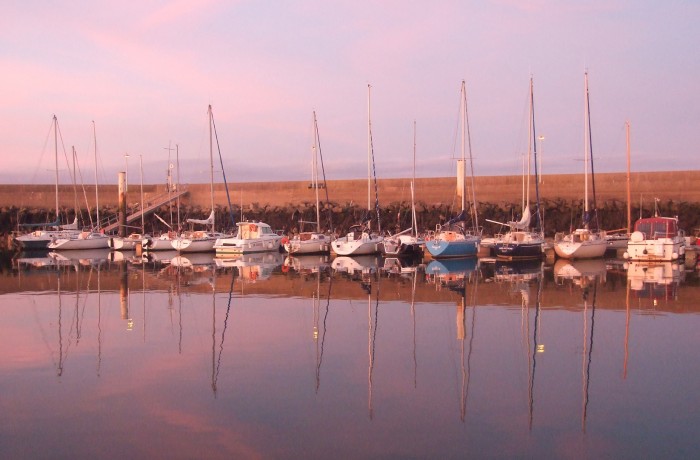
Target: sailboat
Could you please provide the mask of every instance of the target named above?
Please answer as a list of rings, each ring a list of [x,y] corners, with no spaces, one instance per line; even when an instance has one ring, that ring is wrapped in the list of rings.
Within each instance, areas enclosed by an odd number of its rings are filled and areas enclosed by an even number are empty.
[[[348,232],[345,236],[337,238],[331,243],[332,251],[339,256],[350,256],[376,254],[382,251],[383,240],[382,236],[372,231],[371,226],[371,198],[371,168],[373,164],[373,155],[371,125],[371,113],[370,98],[371,86],[368,84],[368,192],[367,208],[368,216],[362,223],[351,226]],[[375,208],[377,212],[378,230],[381,230],[379,222],[378,205],[378,198],[375,191]]]
[[[15,237],[14,240],[23,250],[31,250],[46,249],[48,245],[53,239],[71,236],[79,233],[77,216],[72,224],[60,225],[59,208],[59,198],[58,187],[59,181],[58,158],[58,122],[55,114],[53,118],[55,166],[55,198],[56,220],[53,222],[38,224],[24,224],[20,227],[31,228],[41,227],[41,229],[35,230]]]
[[[312,180],[311,185],[314,189],[316,204],[316,231],[301,232],[283,242],[284,248],[290,255],[305,254],[329,253],[331,240],[329,236],[321,232],[320,218],[319,195],[318,156],[321,154],[316,114],[315,110],[313,113],[313,131],[314,135],[312,149]],[[300,220],[300,231],[301,226],[304,222]],[[321,156],[321,162],[323,161]]]
[[[170,154],[171,150],[170,143],[167,149],[169,153],[168,159],[167,178],[168,178],[167,185],[168,205],[170,209],[170,223],[167,222],[157,214],[153,214],[162,224],[166,226],[169,230],[157,236],[145,235],[141,242],[142,250],[147,252],[164,251],[173,251],[173,241],[177,239],[178,235],[177,231],[173,229],[171,191],[179,189],[180,184],[179,177],[179,151],[176,144],[177,172],[177,185],[172,185],[172,173],[173,165],[170,160]],[[180,222],[180,206],[178,197],[177,208],[178,213],[177,226],[179,232]]]
[[[93,120],[94,155],[95,167],[95,188],[96,210],[96,228],[90,230],[55,238],[48,244],[48,248],[52,250],[74,250],[97,249],[107,249],[109,237],[102,232],[100,228],[99,203],[99,187],[97,171],[98,166],[97,159],[97,146],[95,124]]]
[[[462,128],[461,151],[461,163],[462,167],[461,182],[458,178],[457,183],[462,185],[461,190],[461,213],[447,222],[444,226],[438,225],[433,236],[426,241],[425,247],[433,258],[462,257],[473,257],[477,255],[481,239],[481,234],[478,228],[474,188],[473,167],[471,152],[471,144],[469,134],[467,108],[466,85],[463,79],[461,86],[461,120]],[[461,224],[466,218],[466,168],[465,145],[469,141],[472,191],[471,203],[473,228],[471,232],[467,232]]]
[[[567,235],[558,234],[555,238],[554,248],[557,255],[562,258],[569,259],[579,259],[598,258],[603,256],[608,247],[604,234],[598,231],[599,224],[597,214],[593,160],[592,141],[590,121],[590,108],[588,82],[588,73],[584,73],[585,89],[584,134],[584,203],[583,228],[578,228]],[[593,199],[593,210],[589,210],[588,181],[588,173],[589,157],[590,159]],[[591,220],[593,221],[593,229],[590,228]]]
[[[185,232],[171,242],[173,248],[179,252],[183,253],[198,252],[210,252],[214,250],[215,244],[219,238],[224,238],[229,236],[215,231],[214,185],[213,143],[213,114],[211,104],[208,108],[210,148],[210,199],[211,213],[207,219],[187,219],[187,223],[206,226],[210,227],[209,231],[205,230],[189,231]]]
[[[507,222],[510,230],[496,240],[494,247],[495,252],[498,259],[507,261],[537,259],[542,258],[544,245],[544,238],[539,205],[539,191],[537,165],[536,138],[535,131],[533,78],[530,77],[530,118],[528,149],[528,175],[527,194],[522,218],[516,222]],[[531,231],[530,226],[532,215],[530,208],[530,172],[531,156],[534,151],[536,199],[536,231]]]
[[[411,191],[411,227],[399,233],[385,238],[383,245],[383,251],[386,256],[422,256],[425,242],[422,238],[418,236],[416,212],[415,207],[415,174],[416,144],[416,124],[414,120],[413,153],[413,177],[410,185]]]

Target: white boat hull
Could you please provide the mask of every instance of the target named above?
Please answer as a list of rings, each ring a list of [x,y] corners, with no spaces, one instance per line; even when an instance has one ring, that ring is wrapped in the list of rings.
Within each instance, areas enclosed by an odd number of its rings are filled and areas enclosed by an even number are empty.
[[[104,249],[108,248],[108,236],[100,233],[88,232],[82,232],[75,237],[65,238],[59,238],[49,243],[48,248],[52,250],[73,250],[96,249]]]
[[[649,240],[645,239],[641,232],[634,232],[631,236],[627,246],[627,250],[624,255],[625,259],[637,261],[673,261],[683,257],[685,253],[685,242],[683,236],[677,236],[670,238],[661,238]]]
[[[344,237],[334,240],[331,245],[331,248],[334,253],[340,256],[345,256],[368,255],[382,253],[383,239],[381,236],[370,236],[365,233],[364,232],[360,238],[355,239],[352,233]]]

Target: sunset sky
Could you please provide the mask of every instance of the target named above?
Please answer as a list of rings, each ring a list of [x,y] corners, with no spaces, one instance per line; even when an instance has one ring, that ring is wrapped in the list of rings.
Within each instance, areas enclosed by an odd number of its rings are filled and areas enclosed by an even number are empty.
[[[92,120],[96,129],[99,181],[113,183],[128,162],[130,182],[138,181],[141,154],[147,183],[165,182],[169,145],[178,145],[182,183],[207,182],[209,173],[207,107],[211,103],[228,181],[307,180],[310,174],[312,112],[316,110],[326,175],[330,179],[365,178],[367,169],[367,84],[372,86],[371,113],[377,177],[406,177],[411,175],[414,119],[417,126],[417,170],[420,177],[453,175],[453,157],[458,155],[459,92],[462,79],[467,84],[472,151],[476,175],[519,174],[526,147],[529,76],[534,78],[537,134],[543,136],[543,173],[582,172],[584,72],[589,71],[593,145],[596,172],[620,172],[626,169],[625,120],[631,123],[632,170],[641,171],[698,169],[700,137],[700,57],[698,53],[700,2],[635,0],[549,1],[243,1],[47,2],[31,0],[4,3],[0,20],[0,183],[53,182],[52,116],[57,115],[63,141],[60,166],[62,182],[69,182],[63,151],[75,146],[83,178],[91,183],[94,173]]]

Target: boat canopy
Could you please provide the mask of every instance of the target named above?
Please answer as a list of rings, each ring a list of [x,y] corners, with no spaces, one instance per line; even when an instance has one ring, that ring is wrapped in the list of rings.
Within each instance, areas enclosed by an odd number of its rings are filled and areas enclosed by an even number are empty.
[[[666,217],[653,217],[640,219],[635,224],[635,231],[643,233],[646,239],[671,238],[678,234],[678,223],[676,218]]]

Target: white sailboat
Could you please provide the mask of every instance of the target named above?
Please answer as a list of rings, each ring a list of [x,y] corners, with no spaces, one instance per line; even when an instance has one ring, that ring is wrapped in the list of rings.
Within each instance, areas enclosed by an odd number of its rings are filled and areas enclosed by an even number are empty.
[[[555,237],[554,248],[557,255],[562,258],[569,259],[583,259],[598,258],[603,256],[608,247],[604,234],[598,231],[599,222],[597,216],[595,193],[592,146],[590,119],[590,109],[588,83],[588,75],[586,71],[585,76],[584,145],[584,207],[583,226],[566,235],[559,234]],[[593,189],[593,206],[592,215],[589,207],[589,182],[588,178],[589,158],[590,160]],[[591,219],[595,228],[590,228]]]
[[[60,237],[54,239],[48,244],[48,248],[55,251],[66,250],[107,249],[109,237],[102,232],[100,227],[99,202],[99,187],[97,171],[97,146],[95,124],[93,120],[94,155],[95,167],[95,188],[96,210],[96,228],[86,231],[82,231],[78,233]]]
[[[320,154],[320,146],[316,114],[314,110],[313,115],[313,129],[312,162],[312,180],[311,185],[314,189],[316,204],[316,227],[315,231],[300,232],[283,242],[284,248],[290,255],[308,254],[329,253],[331,240],[330,236],[321,232],[320,218],[319,195],[318,158]],[[304,222],[300,221],[300,227]]]
[[[414,120],[413,145],[413,177],[410,185],[411,193],[411,227],[391,236],[385,238],[383,244],[383,250],[385,255],[390,256],[421,256],[423,253],[424,239],[418,236],[416,212],[415,207],[415,188],[416,132],[416,124]]]
[[[33,250],[46,249],[51,241],[58,238],[69,237],[79,233],[77,214],[72,224],[60,225],[59,193],[58,190],[59,180],[58,157],[58,122],[55,114],[53,118],[54,142],[55,176],[55,200],[56,218],[54,222],[39,224],[22,225],[25,227],[42,228],[15,237],[14,240],[23,250]]]
[[[371,219],[368,219],[364,222],[351,226],[347,234],[334,240],[331,244],[332,251],[339,256],[350,256],[376,254],[382,252],[383,237],[377,233],[373,232],[371,228]],[[371,113],[370,96],[371,86],[368,84],[368,198],[367,207],[368,213],[371,213],[371,171],[373,150],[372,149],[371,118]],[[377,219],[379,223],[379,217],[377,214]]]
[[[494,249],[498,260],[510,261],[540,259],[544,253],[544,243],[543,226],[539,206],[539,194],[536,149],[535,136],[534,94],[533,81],[531,76],[530,83],[530,109],[528,137],[527,176],[527,190],[522,219],[517,222],[510,222],[506,224],[511,230],[495,239]],[[531,222],[532,214],[530,210],[530,169],[532,152],[534,152],[536,199],[536,213],[535,213],[537,229],[531,229]],[[490,221],[502,225],[500,222]]]
[[[208,106],[209,128],[210,152],[210,199],[211,213],[207,219],[187,219],[187,222],[193,225],[203,225],[211,228],[208,230],[193,230],[185,232],[171,242],[174,249],[181,253],[198,252],[213,252],[215,244],[218,239],[227,237],[227,235],[215,231],[214,183],[213,144],[213,114],[211,105]]]
[[[466,84],[463,79],[461,86],[460,106],[462,130],[461,145],[461,157],[462,173],[458,185],[461,181],[461,211],[458,216],[450,220],[444,225],[438,225],[432,237],[427,239],[425,246],[433,258],[466,257],[473,257],[477,256],[481,238],[481,233],[478,228],[474,184],[473,166],[471,152],[471,145],[468,126]],[[467,231],[463,226],[466,219],[466,158],[465,153],[467,140],[469,141],[472,191],[471,216],[473,227],[471,231]]]

